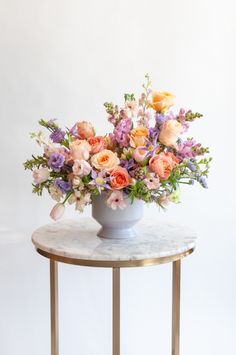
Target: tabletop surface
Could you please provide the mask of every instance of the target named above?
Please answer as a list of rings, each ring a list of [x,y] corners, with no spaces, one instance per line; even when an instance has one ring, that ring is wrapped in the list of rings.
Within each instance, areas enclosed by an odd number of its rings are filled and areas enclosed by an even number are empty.
[[[33,233],[32,240],[37,250],[43,255],[57,260],[74,264],[93,266],[125,266],[144,266],[145,262],[150,265],[177,260],[181,257],[188,255],[195,248],[196,236],[194,232],[189,228],[170,223],[162,223],[153,220],[145,219],[138,223],[136,228],[137,232],[137,236],[128,239],[116,240],[100,238],[96,235],[100,225],[91,218],[78,218],[78,220],[65,220],[40,227]]]

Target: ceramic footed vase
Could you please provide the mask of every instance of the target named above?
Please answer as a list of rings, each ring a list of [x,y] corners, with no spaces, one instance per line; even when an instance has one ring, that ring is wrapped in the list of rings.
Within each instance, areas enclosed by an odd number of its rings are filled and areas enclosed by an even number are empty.
[[[92,217],[101,225],[101,229],[99,230],[97,234],[99,237],[113,239],[118,239],[136,237],[137,233],[134,227],[143,217],[143,201],[135,199],[133,204],[126,194],[125,199],[126,208],[122,209],[118,208],[114,210],[107,206],[107,194],[103,193],[102,194],[93,198],[92,205]]]

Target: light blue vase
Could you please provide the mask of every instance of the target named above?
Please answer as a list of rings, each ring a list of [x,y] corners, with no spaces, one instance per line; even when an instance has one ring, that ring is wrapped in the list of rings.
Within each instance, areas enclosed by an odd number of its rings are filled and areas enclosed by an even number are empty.
[[[108,197],[107,193],[102,193],[102,194],[93,198],[92,205],[92,217],[102,226],[97,235],[103,238],[117,239],[135,237],[137,234],[134,227],[135,224],[142,219],[143,215],[143,201],[135,199],[133,204],[126,194],[125,199],[126,208],[122,209],[118,208],[114,210],[107,206],[106,202]]]

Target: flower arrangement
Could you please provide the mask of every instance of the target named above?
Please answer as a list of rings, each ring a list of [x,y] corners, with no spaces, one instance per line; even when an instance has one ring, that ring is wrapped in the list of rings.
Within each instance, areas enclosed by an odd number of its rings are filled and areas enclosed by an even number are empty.
[[[110,102],[104,104],[108,116],[108,120],[113,126],[113,132],[105,135],[97,135],[91,123],[83,121],[78,122],[71,128],[61,129],[55,119],[46,120],[42,119],[38,123],[49,131],[49,140],[45,140],[44,134],[40,132],[30,134],[43,149],[43,154],[32,158],[24,163],[24,168],[33,171],[33,193],[40,195],[46,188],[53,200],[58,201],[49,215],[55,220],[59,219],[64,213],[65,203],[74,204],[76,209],[82,212],[85,206],[92,202],[92,197],[102,193],[107,193],[107,205],[113,209],[124,209],[126,206],[124,198],[124,193],[128,195],[131,200],[140,199],[147,203],[153,202],[164,208],[171,202],[179,203],[179,184],[193,185],[195,180],[207,189],[206,178],[208,174],[211,158],[202,156],[210,151],[192,138],[180,138],[189,128],[189,124],[203,115],[181,108],[177,114],[169,110],[174,104],[174,97],[171,93],[162,91],[152,91],[150,79],[146,74],[142,94],[137,101],[134,94],[125,94],[122,109]]]

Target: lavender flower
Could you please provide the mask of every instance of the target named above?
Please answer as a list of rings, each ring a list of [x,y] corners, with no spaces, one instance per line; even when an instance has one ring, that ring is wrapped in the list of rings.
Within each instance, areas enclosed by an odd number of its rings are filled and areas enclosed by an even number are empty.
[[[201,187],[208,188],[208,186],[206,180],[202,175],[201,178],[200,176],[198,182],[199,180],[199,183],[203,186]]]
[[[77,130],[77,123],[69,130],[71,131],[69,131],[71,135],[77,138],[79,137]]]
[[[59,153],[54,153],[50,155],[50,157],[48,161],[48,166],[56,172],[59,172],[64,163],[65,159],[64,155],[63,155]]]
[[[183,128],[183,132],[186,132],[189,128],[189,124],[186,120],[186,114],[185,109],[181,108],[177,117],[177,120],[181,123]]]
[[[56,128],[50,135],[50,137],[54,143],[60,143],[62,140],[63,142],[63,140],[65,136],[65,132],[60,129],[61,128]]]
[[[116,140],[119,144],[121,148],[123,147],[127,147],[129,144],[129,138],[128,134],[130,131],[132,127],[132,120],[129,118],[124,118],[126,119],[122,119],[117,125],[114,130],[114,135]]]
[[[57,124],[55,122],[58,120],[55,118],[53,119],[51,119],[47,121],[47,124],[49,128],[57,128]]]
[[[196,142],[192,139],[190,139],[184,142],[181,142],[178,147],[178,155],[177,157],[181,160],[183,160],[185,158],[193,158],[197,155],[195,150],[192,148],[196,147]]]
[[[95,186],[96,186],[99,192],[101,193],[101,192],[104,188],[109,189],[111,189],[110,185],[107,183],[111,180],[110,179],[109,177],[105,177],[106,173],[103,171],[97,173],[95,170],[92,170],[91,176],[93,180],[88,184]]]
[[[72,186],[70,182],[65,181],[59,178],[56,178],[55,183],[54,183],[57,188],[63,193],[65,193],[71,190]]]
[[[195,164],[191,161],[190,160],[187,164],[187,167],[193,172],[197,170],[195,169],[197,169]]]
[[[149,137],[151,141],[156,143],[159,133],[159,129],[156,127],[152,127],[154,128],[149,128]]]
[[[168,118],[168,116],[163,115],[159,113],[156,113],[155,119],[158,126],[161,126]]]
[[[120,166],[124,168],[128,171],[129,171],[135,167],[136,165],[135,160],[134,162],[134,158],[133,160],[132,158],[128,160],[122,159],[120,161]]]

